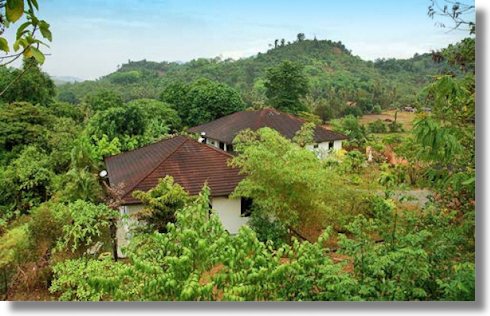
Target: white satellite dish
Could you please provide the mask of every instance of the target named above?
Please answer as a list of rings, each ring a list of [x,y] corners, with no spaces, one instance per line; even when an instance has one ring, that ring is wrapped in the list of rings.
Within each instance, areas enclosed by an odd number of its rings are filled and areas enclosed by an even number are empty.
[[[99,176],[103,178],[105,178],[108,174],[107,170],[102,170],[101,172],[100,170]]]

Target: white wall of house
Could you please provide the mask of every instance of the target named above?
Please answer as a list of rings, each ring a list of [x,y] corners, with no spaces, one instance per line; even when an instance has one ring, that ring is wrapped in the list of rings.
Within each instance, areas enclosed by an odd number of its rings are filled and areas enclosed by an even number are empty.
[[[316,152],[319,157],[321,158],[326,156],[331,150],[336,151],[342,149],[342,140],[336,140],[334,141],[333,142],[333,146],[334,147],[330,148],[330,142],[324,142],[312,145],[307,145],[305,148],[312,151]]]
[[[212,200],[212,209],[218,214],[225,229],[231,234],[237,234],[240,228],[248,223],[249,217],[241,216],[241,199],[232,199],[225,197],[213,197]]]
[[[118,257],[125,257],[121,249],[126,246],[131,237],[131,232],[130,228],[137,224],[137,222],[134,218],[130,217],[143,208],[143,204],[135,204],[133,205],[124,205],[119,208],[122,219],[119,221],[117,229],[118,253]]]
[[[209,138],[206,138],[206,144],[213,146],[217,148],[220,148],[220,141]],[[224,151],[228,151],[228,145],[225,143],[223,143],[223,149]]]
[[[241,199],[232,199],[225,197],[213,197],[211,201],[212,208],[219,216],[225,229],[231,234],[237,234],[241,226],[247,224],[249,217],[241,217]],[[122,248],[126,246],[131,238],[131,228],[138,224],[134,218],[130,217],[143,208],[143,204],[135,204],[133,205],[125,205],[120,207],[120,212],[123,217],[119,222],[117,231],[118,249],[118,256],[122,258],[125,257]]]

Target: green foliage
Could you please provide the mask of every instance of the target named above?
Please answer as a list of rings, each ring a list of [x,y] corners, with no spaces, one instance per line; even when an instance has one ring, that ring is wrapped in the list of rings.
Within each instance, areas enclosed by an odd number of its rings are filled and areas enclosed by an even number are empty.
[[[27,245],[29,244],[28,235],[27,225],[25,224],[16,227],[8,231],[0,237],[0,268],[4,269],[9,266],[21,262],[26,254]]]
[[[0,100],[8,103],[17,102],[29,102],[33,104],[45,106],[49,105],[52,101],[55,95],[55,86],[48,74],[42,72],[36,61],[30,59],[26,59],[21,69],[0,69],[0,93],[5,90],[3,94],[0,95]],[[23,75],[17,79],[16,78],[24,71],[25,71]]]
[[[280,65],[268,69],[266,73],[264,85],[266,89],[265,95],[267,96],[269,104],[276,109],[295,114],[304,111],[309,111],[302,103],[300,99],[306,95],[308,91],[308,81],[303,72],[303,67],[299,64],[288,61],[284,61]]]
[[[365,144],[369,137],[369,135],[364,125],[360,124],[358,119],[352,115],[348,115],[341,119],[332,120],[331,123],[333,130],[340,132],[344,134],[349,137],[349,142],[353,144],[354,146],[361,147]]]
[[[63,226],[63,235],[56,247],[60,250],[67,250],[74,252],[84,253],[88,249],[96,244],[100,240],[108,239],[109,229],[110,224],[113,219],[117,218],[119,212],[109,209],[106,205],[100,204],[95,204],[81,200],[78,200],[63,207],[60,211],[63,212],[65,217],[69,218],[69,223]]]
[[[327,256],[327,250],[322,245],[327,235],[322,236],[317,243],[295,241],[292,246],[284,245],[276,251],[272,251],[266,244],[259,242],[251,229],[245,227],[234,237],[227,235],[215,213],[209,216],[209,189],[204,189],[200,196],[181,210],[177,211],[175,224],[171,223],[167,225],[167,233],[163,234],[158,233],[146,234],[135,238],[129,248],[129,260],[127,264],[112,263],[108,261],[84,260],[69,261],[55,266],[55,278],[51,288],[51,292],[60,292],[62,299],[71,300],[140,300],[144,301],[203,300],[335,300],[356,299],[355,293],[356,282]]]
[[[0,147],[6,151],[12,151],[15,147],[29,144],[34,145],[38,145],[45,148],[47,142],[46,137],[48,127],[52,122],[52,118],[48,111],[44,108],[39,106],[35,106],[26,102],[21,102],[2,105],[0,105]]]
[[[382,113],[382,109],[380,105],[378,104],[379,105],[375,105],[373,108],[372,113],[375,114],[380,114]]]
[[[457,261],[470,259],[469,257],[459,258],[456,251],[469,236],[454,223],[454,214],[450,214],[439,211],[432,206],[426,207],[420,214],[410,211],[399,212],[392,200],[377,197],[372,199],[372,212],[370,216],[358,216],[348,227],[349,233],[353,236],[348,238],[344,235],[340,235],[340,252],[353,257],[355,277],[359,282],[359,293],[364,299],[389,300],[426,300],[445,299],[451,295],[447,292],[449,286],[458,284],[453,299],[458,295],[458,300],[462,300],[474,298],[474,278],[471,274],[471,264],[462,264],[466,267],[461,270],[447,268],[454,265],[461,266]]]
[[[134,71],[120,72],[116,72],[110,75],[109,78],[113,83],[118,84],[131,84],[137,82],[138,82],[141,77],[141,73],[138,71],[136,71],[132,70]]]
[[[365,61],[351,54],[342,43],[328,40],[314,40],[306,39],[287,44],[249,58],[243,58],[236,61],[218,58],[206,59],[202,58],[183,63],[139,61],[130,61],[119,68],[117,72],[97,80],[59,86],[60,91],[71,91],[79,101],[86,95],[100,89],[107,89],[119,92],[125,101],[141,98],[159,98],[163,90],[165,95],[164,101],[175,105],[171,98],[187,92],[180,87],[202,78],[220,82],[238,91],[248,107],[261,107],[266,100],[264,83],[267,69],[280,66],[287,59],[304,67],[303,73],[308,82],[307,96],[301,102],[325,121],[342,116],[346,108],[353,104],[363,112],[369,112],[373,109],[372,105],[379,105],[384,109],[394,104],[413,105],[415,96],[423,86],[429,82],[431,77],[447,70],[459,73],[455,66],[448,66],[448,62],[434,63],[430,53],[403,60],[379,60],[375,62]],[[125,75],[137,71],[141,76],[132,83],[124,81],[115,83],[112,76],[121,73]],[[187,114],[182,116],[184,125],[194,125],[186,121]],[[175,106],[179,113],[183,107]]]
[[[287,226],[300,227],[304,225],[324,223],[327,218],[334,218],[334,211],[340,211],[347,201],[339,198],[347,193],[350,189],[339,189],[338,185],[339,178],[332,169],[324,169],[321,162],[313,152],[306,150],[284,138],[274,130],[267,128],[263,128],[255,132],[243,131],[234,139],[234,150],[239,154],[232,159],[230,165],[239,168],[247,177],[239,183],[235,190],[234,195],[253,199],[255,205]],[[333,195],[334,190],[338,193]]]
[[[77,200],[82,200],[96,203],[101,201],[103,195],[101,186],[99,182],[98,176],[96,173],[92,173],[86,168],[82,169],[72,168],[65,174],[61,175],[54,179],[54,183],[56,192],[57,199],[64,202],[74,202]]]
[[[94,113],[98,111],[104,111],[109,109],[113,107],[120,107],[124,104],[121,96],[115,92],[111,90],[101,90],[94,93],[90,94],[86,96],[85,101]]]
[[[8,165],[3,172],[3,176],[0,180],[0,204],[6,206],[8,211],[25,212],[31,208],[49,199],[52,192],[52,179],[54,174],[50,167],[50,163],[49,156],[43,151],[34,146],[28,146],[21,152],[19,156]]]
[[[284,244],[288,239],[288,233],[287,228],[280,221],[271,219],[267,214],[263,214],[264,212],[256,208],[252,212],[248,224],[255,232],[258,240],[265,243],[267,242],[272,243],[274,247],[278,248]]]
[[[192,82],[191,84],[175,83],[166,87],[161,96],[162,101],[166,102],[172,105],[179,114],[184,125],[189,126],[197,125],[208,122],[223,116],[246,109],[239,93],[234,89],[225,84],[201,78]]]
[[[100,260],[78,259],[67,260],[58,264],[53,267],[54,279],[50,288],[50,293],[61,293],[58,300],[65,301],[99,301],[108,298],[109,291],[105,291],[99,288],[95,289],[87,280],[95,277],[109,282],[121,274],[128,270],[125,265],[117,262],[113,262],[107,259]]]
[[[141,108],[130,104],[129,106],[113,107],[106,110],[97,112],[90,120],[87,125],[88,133],[98,139],[102,138],[103,135],[107,135],[109,139],[129,137],[145,134],[145,117]]]
[[[36,12],[39,8],[37,0],[5,0],[0,3],[0,30],[3,30],[0,34],[0,51],[7,53],[11,52],[10,45],[5,37],[1,36],[5,28],[9,28],[16,22],[24,16],[25,20],[16,30],[16,34],[15,41],[12,45],[13,51],[20,52],[5,57],[3,62],[0,66],[13,62],[19,55],[28,58],[34,57],[36,61],[41,64],[45,61],[45,56],[39,49],[40,44],[47,45],[37,37],[36,31],[39,31],[44,39],[51,41],[52,37],[49,24],[44,20],[38,19]]]
[[[387,128],[385,123],[380,119],[376,119],[378,120],[368,123],[368,129],[370,133],[385,133],[387,132]]]
[[[430,160],[434,160],[442,162],[446,162],[453,161],[456,155],[462,152],[462,149],[457,136],[452,133],[452,129],[442,126],[436,121],[429,118],[425,118],[415,122],[413,131],[416,138],[422,147],[420,153],[423,158]]]
[[[313,144],[314,142],[314,133],[316,125],[315,124],[311,122],[307,122],[301,126],[301,129],[297,131],[295,135],[292,140],[295,143],[302,147],[305,147],[306,145]]]
[[[143,203],[144,209],[139,211],[136,215],[137,219],[144,221],[147,225],[143,229],[152,232],[152,231],[165,232],[168,223],[175,221],[175,215],[176,211],[183,208],[186,203],[190,200],[188,193],[178,184],[174,183],[173,177],[168,176],[160,180],[157,186],[147,192],[135,191],[132,195]]]
[[[128,103],[128,106],[136,106],[142,110],[148,123],[145,133],[152,139],[157,139],[171,131],[176,131],[181,125],[181,121],[178,112],[169,105],[160,101],[152,99],[137,99]]]
[[[353,172],[357,173],[364,167],[366,163],[366,159],[365,155],[360,152],[356,150],[352,150],[347,153],[343,162],[342,161],[343,167],[343,169],[347,171],[348,172]]]
[[[48,201],[33,209],[30,214],[30,219],[27,225],[28,229],[29,247],[27,248],[31,250],[30,259],[36,259],[36,255],[41,258],[47,252],[51,251],[56,245],[58,241],[63,235],[63,227],[66,225],[70,225],[69,219],[64,212],[64,205],[53,201]]]

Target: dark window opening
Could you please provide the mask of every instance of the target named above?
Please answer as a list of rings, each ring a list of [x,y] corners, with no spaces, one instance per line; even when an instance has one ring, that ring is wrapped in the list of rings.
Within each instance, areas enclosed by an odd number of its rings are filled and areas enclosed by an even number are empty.
[[[316,144],[312,147],[315,149],[316,149],[320,146],[317,144]]]
[[[329,142],[328,149],[330,149],[328,150],[333,149],[334,145],[334,142]]]
[[[219,148],[223,150],[224,150],[225,146],[226,145],[222,142],[219,142]]]
[[[253,202],[252,199],[242,197],[241,200],[241,216],[244,217],[249,217],[251,214],[252,210],[252,206]]]
[[[227,146],[227,152],[233,152],[233,145],[229,144]]]

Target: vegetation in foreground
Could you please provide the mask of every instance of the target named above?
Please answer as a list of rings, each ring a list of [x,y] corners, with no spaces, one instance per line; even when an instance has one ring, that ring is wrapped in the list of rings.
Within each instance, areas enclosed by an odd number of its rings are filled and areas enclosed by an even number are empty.
[[[182,65],[141,62],[124,65],[119,71],[98,81],[57,87],[39,66],[44,58],[27,54],[22,70],[0,67],[0,140],[0,287],[5,299],[122,300],[475,300],[475,104],[474,41],[471,37],[436,54],[439,63],[433,64],[428,55],[417,56],[408,61],[387,60],[369,64],[355,57],[339,43],[304,39],[299,34],[296,42],[276,41],[274,50],[239,62],[198,60]],[[185,133],[185,127],[249,107],[274,106],[304,117],[308,122],[291,142],[272,130],[244,131],[235,140],[236,157],[229,162],[249,175],[237,188],[234,195],[253,198],[254,210],[249,227],[243,227],[237,236],[228,236],[215,215],[209,216],[209,191],[205,186],[198,197],[190,197],[170,178],[163,179],[153,191],[136,193],[147,207],[138,216],[150,225],[137,229],[126,260],[114,260],[115,229],[120,217],[118,188],[109,188],[96,176],[102,167],[103,157],[143,146],[173,133]],[[320,159],[303,147],[311,142],[311,127],[328,119],[331,127],[350,136],[344,150]],[[388,107],[399,108],[410,103],[419,109],[430,108],[431,112],[418,112],[412,121],[367,121],[357,119],[361,113],[378,113]],[[411,197],[414,190],[425,189],[429,200],[421,205]],[[438,74],[432,81],[421,80],[420,74]],[[23,11],[9,11],[9,19],[19,18]],[[44,38],[51,38],[45,27]]]

